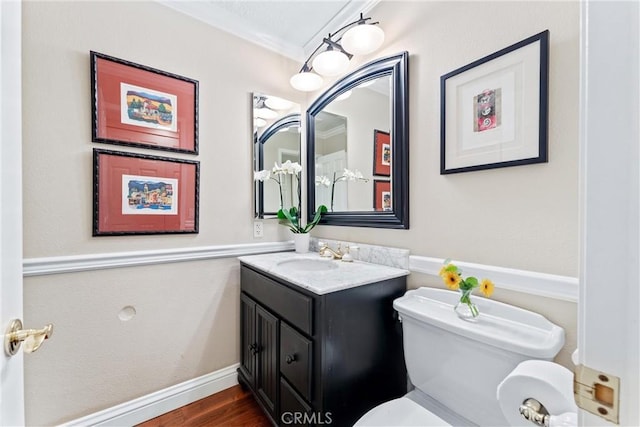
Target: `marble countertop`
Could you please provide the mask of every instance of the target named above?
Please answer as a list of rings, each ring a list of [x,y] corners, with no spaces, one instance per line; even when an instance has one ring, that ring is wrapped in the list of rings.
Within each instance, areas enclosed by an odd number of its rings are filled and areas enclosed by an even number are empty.
[[[238,257],[241,262],[319,295],[325,294],[380,281],[408,275],[409,271],[407,270],[359,261],[347,262],[320,257],[317,252],[311,252],[307,254],[299,254],[292,252],[280,252],[267,254],[244,256]],[[318,265],[320,269],[302,269],[290,268],[297,260],[309,260],[312,267]],[[330,263],[325,270],[322,265],[316,263]]]

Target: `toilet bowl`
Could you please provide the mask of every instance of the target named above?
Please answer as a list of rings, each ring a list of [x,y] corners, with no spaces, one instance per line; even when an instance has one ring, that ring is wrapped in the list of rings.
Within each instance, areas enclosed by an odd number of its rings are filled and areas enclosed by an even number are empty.
[[[459,298],[458,293],[432,288],[419,288],[408,292],[402,297],[395,300],[393,305],[402,322],[405,359],[409,378],[415,389],[403,397],[382,404],[370,410],[357,421],[355,426],[462,426],[469,425],[492,426],[525,425],[529,422],[520,416],[519,409],[527,396],[550,402],[553,415],[569,413],[575,408],[569,404],[573,402],[572,381],[567,379],[567,370],[551,361],[564,344],[564,330],[539,314],[477,296],[475,301],[481,313],[476,322],[471,322],[459,318],[453,309]],[[562,425],[560,421],[571,423],[571,417],[555,417],[552,422]]]

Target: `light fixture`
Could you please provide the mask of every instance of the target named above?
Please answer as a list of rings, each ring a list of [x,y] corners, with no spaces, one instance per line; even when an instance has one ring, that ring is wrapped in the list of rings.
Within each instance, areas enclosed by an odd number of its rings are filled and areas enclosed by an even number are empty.
[[[300,91],[314,91],[320,88],[324,82],[321,76],[338,76],[348,68],[349,62],[353,55],[362,55],[371,53],[380,47],[384,41],[384,31],[378,26],[378,22],[367,23],[371,18],[364,18],[362,12],[359,19],[344,26],[333,33],[329,33],[328,37],[324,38],[319,46],[309,56],[298,73],[291,77],[290,82],[291,86]]]
[[[268,97],[261,95],[259,96],[254,96],[254,103],[253,107],[254,117],[268,120],[276,118],[279,114],[273,109],[268,106],[266,102]]]
[[[356,25],[350,28],[344,35],[341,40],[341,44],[346,51],[354,55],[365,55],[373,52],[379,48],[384,41],[384,32],[378,25],[366,24],[363,20]]]
[[[278,97],[272,96],[268,96],[264,102],[266,106],[274,110],[288,110],[293,106],[293,102]]]
[[[298,90],[307,92],[312,91],[319,89],[322,85],[324,81],[322,77],[314,73],[308,69],[305,71],[303,66],[303,70],[291,77],[290,82],[292,87]]]

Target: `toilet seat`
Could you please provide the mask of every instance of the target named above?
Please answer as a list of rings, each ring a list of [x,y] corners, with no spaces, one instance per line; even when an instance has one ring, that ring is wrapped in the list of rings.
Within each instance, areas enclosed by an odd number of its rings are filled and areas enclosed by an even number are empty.
[[[384,403],[372,409],[362,416],[354,425],[354,427],[377,427],[406,426],[451,426],[449,424],[423,407],[406,397],[402,397]]]

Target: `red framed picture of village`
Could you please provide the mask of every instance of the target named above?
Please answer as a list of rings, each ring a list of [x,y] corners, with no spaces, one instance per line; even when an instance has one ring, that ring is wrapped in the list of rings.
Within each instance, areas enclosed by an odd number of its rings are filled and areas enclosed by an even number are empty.
[[[198,154],[198,81],[141,65],[92,51],[90,52],[92,88],[92,141],[112,144],[133,146],[194,154]]]
[[[199,162],[195,161],[95,149],[93,153],[94,183],[94,197],[93,236],[140,234],[192,233],[198,233],[199,191]]]

